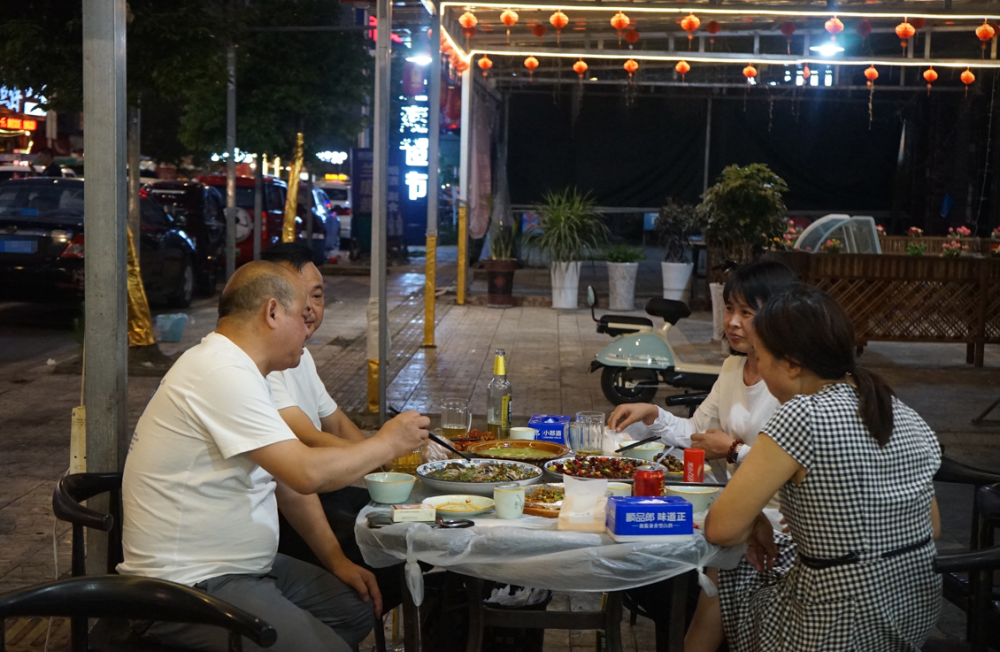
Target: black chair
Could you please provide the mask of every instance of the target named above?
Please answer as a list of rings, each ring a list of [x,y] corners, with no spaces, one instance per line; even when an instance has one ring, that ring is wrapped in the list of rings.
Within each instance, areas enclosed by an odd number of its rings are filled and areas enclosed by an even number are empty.
[[[667,407],[686,407],[688,410],[689,417],[693,416],[697,409],[708,396],[710,392],[696,392],[694,393],[687,393],[669,396],[664,399],[664,402]]]
[[[273,627],[249,613],[200,591],[162,580],[111,575],[88,577],[77,577],[11,592],[0,596],[0,652],[4,652],[4,622],[6,618],[30,616],[41,617],[68,617],[86,624],[88,618],[114,618],[194,623],[220,627],[229,631],[229,651],[242,652],[242,635],[262,647],[272,646],[277,636]],[[135,640],[108,643],[98,648],[103,652],[161,650],[165,648]],[[83,647],[76,647],[80,642],[74,638],[71,642],[73,651],[93,650],[87,646],[87,633],[84,628]]]
[[[924,652],[986,652],[992,647],[1000,650],[1000,613],[994,602],[998,599],[993,586],[993,573],[1000,569],[1000,547],[995,546],[994,527],[985,527],[983,541],[987,545],[980,549],[966,553],[940,556],[933,561],[934,569],[946,578],[957,577],[959,573],[969,573],[969,591],[966,597],[968,622],[966,642],[957,642],[931,638],[922,648]],[[979,487],[976,493],[976,504],[987,519],[994,519],[994,523],[1000,522],[1000,485]]]
[[[92,632],[88,632],[88,618],[152,620],[214,624],[230,630],[230,650],[241,650],[240,635],[245,635],[264,647],[273,644],[276,634],[271,626],[248,613],[205,593],[166,581],[116,576],[116,567],[122,560],[121,473],[83,473],[66,476],[58,482],[53,495],[53,512],[57,518],[72,524],[72,580],[32,588],[9,595],[15,597],[24,593],[27,604],[35,604],[30,596],[37,595],[57,597],[65,594],[86,602],[94,601],[109,608],[103,611],[87,611],[89,605],[74,609],[72,600],[62,603],[66,608],[56,615],[43,611],[29,612],[34,616],[61,615],[71,618],[71,652],[89,652],[91,633],[99,649],[131,649],[162,650],[169,649],[142,642],[129,632],[113,627],[110,620],[99,621]],[[84,527],[108,533],[107,576],[86,576],[84,540]],[[156,601],[137,603],[136,611],[147,615],[128,616],[118,605],[127,604],[143,591],[156,589]],[[99,512],[80,503],[104,493],[108,493],[109,514]]]

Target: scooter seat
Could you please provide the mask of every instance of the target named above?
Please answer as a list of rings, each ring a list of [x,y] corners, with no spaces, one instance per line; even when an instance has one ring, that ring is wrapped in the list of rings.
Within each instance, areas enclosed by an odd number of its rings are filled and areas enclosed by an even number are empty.
[[[680,319],[691,316],[691,311],[685,302],[654,297],[649,300],[645,308],[646,314],[662,318],[671,325],[675,325]]]
[[[643,327],[653,328],[653,323],[649,318],[620,315],[606,314],[600,317],[597,328],[597,333],[606,333],[612,336],[615,336],[637,332]]]

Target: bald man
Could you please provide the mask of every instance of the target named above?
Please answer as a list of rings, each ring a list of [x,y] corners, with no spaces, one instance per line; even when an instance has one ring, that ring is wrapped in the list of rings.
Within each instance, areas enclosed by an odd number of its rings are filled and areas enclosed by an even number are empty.
[[[298,365],[312,317],[302,288],[293,272],[272,263],[255,261],[244,266],[231,278],[220,298],[218,328],[180,358],[163,379],[136,426],[125,468],[123,484],[124,562],[118,566],[119,573],[170,580],[202,590],[253,613],[275,627],[279,638],[272,650],[298,652],[354,650],[373,627],[372,611],[380,612],[380,597],[371,573],[348,561],[329,527],[316,493],[341,488],[370,470],[423,445],[429,421],[415,412],[401,414],[373,437],[348,449],[310,448],[299,441],[278,413],[266,375]],[[206,626],[156,622],[139,628],[142,635],[165,644],[200,650],[226,650],[228,640],[223,630]],[[278,506],[330,571],[278,554]]]

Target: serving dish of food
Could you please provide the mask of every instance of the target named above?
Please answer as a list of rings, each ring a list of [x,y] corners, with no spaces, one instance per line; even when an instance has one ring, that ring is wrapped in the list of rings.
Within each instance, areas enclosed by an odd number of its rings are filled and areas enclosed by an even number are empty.
[[[558,518],[563,500],[565,496],[563,483],[536,484],[525,489],[525,497],[524,514],[532,515],[550,518]]]
[[[470,429],[464,437],[452,439],[448,438],[449,442],[458,450],[464,452],[471,446],[479,443],[488,442],[496,442],[496,436],[487,430]],[[435,431],[436,434],[443,436],[443,432]]]
[[[467,518],[482,514],[494,508],[494,501],[490,498],[477,495],[444,495],[426,498],[422,502],[434,507],[439,518],[454,519]]]
[[[538,482],[542,476],[542,469],[526,462],[479,459],[472,460],[447,460],[427,463],[417,467],[417,475],[430,488],[441,492],[471,494],[492,497],[495,486],[504,483],[514,483],[525,486]]]
[[[587,456],[577,455],[550,461],[544,465],[545,470],[552,476],[561,479],[564,475],[587,479],[605,479],[628,483],[633,483],[635,472],[640,466],[650,466],[656,469],[666,472],[666,468],[659,464],[638,459],[623,457],[597,456]]]
[[[466,452],[478,458],[521,461],[541,466],[548,461],[566,456],[570,451],[567,446],[552,442],[529,440],[504,440],[500,441],[484,441],[471,444],[466,448]]]

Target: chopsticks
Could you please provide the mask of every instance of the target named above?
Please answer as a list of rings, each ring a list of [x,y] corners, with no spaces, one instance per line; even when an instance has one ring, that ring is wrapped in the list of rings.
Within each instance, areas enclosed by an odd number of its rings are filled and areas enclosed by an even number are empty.
[[[627,445],[616,450],[615,452],[619,453],[633,449],[644,444],[658,440],[660,436],[652,436]]]
[[[429,437],[431,440],[463,458],[470,461],[474,458],[452,446],[447,440],[441,438],[434,434],[430,434]]]

